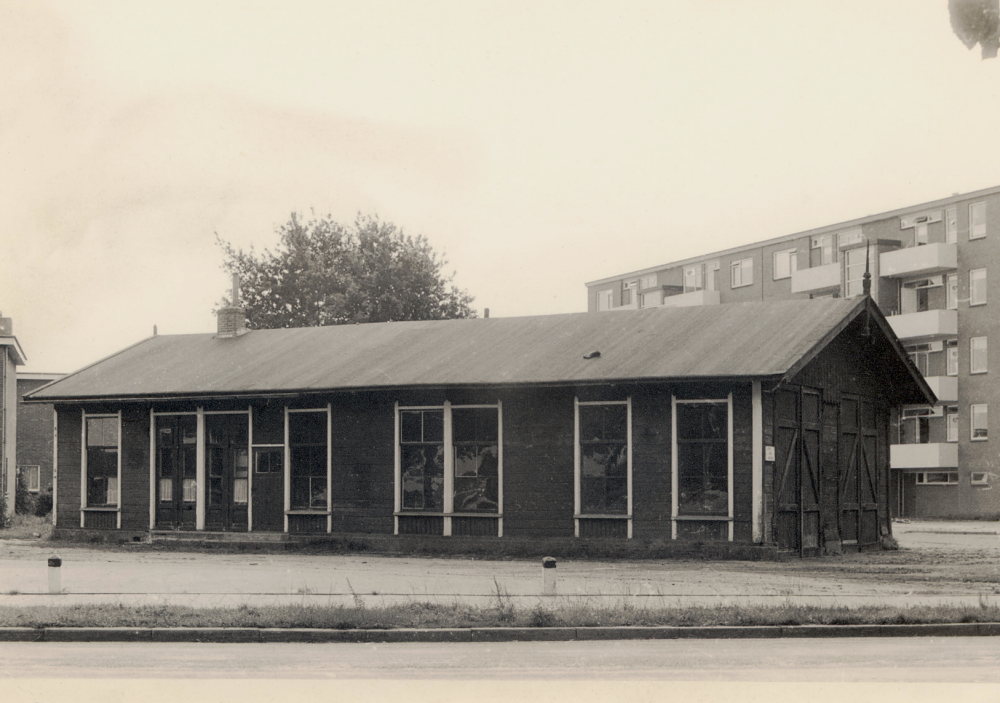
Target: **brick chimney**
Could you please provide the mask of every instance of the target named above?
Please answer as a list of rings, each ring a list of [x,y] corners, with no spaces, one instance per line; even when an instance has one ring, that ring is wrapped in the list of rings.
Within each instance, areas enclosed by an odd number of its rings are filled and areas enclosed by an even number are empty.
[[[217,313],[217,338],[231,338],[239,336],[247,332],[245,312],[243,308],[239,306],[239,279],[238,274],[233,274],[232,280],[233,284],[231,302],[229,306],[219,309]]]

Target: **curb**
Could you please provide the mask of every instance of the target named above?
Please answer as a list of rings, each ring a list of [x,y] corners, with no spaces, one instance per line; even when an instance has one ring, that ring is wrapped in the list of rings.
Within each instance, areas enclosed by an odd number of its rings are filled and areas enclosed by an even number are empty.
[[[626,627],[477,628],[350,630],[295,628],[84,628],[62,627],[30,628],[0,628],[0,642],[57,642],[258,643],[441,643],[632,640],[677,639],[755,639],[788,638],[1000,636],[1000,623],[953,623],[917,625],[834,625],[679,627]]]

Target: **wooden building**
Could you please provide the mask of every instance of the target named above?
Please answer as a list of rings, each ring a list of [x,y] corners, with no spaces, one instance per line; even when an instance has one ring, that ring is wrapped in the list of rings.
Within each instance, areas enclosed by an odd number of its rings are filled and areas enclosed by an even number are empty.
[[[220,311],[219,334],[154,336],[36,391],[27,399],[56,405],[56,513],[58,530],[265,532],[300,534],[422,535],[429,541],[464,535],[483,539],[550,538],[723,541],[774,546],[808,555],[827,549],[877,547],[890,529],[888,506],[889,420],[892,407],[936,400],[874,303],[867,297],[851,300],[802,300],[590,314],[375,324],[246,331],[239,307]]]

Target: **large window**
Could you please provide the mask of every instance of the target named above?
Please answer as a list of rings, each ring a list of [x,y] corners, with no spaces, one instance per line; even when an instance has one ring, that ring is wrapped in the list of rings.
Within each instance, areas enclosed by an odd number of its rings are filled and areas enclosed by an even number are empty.
[[[797,250],[791,248],[790,250],[778,251],[773,254],[773,279],[776,280],[787,278],[791,276],[792,272],[796,270],[797,266]]]
[[[750,258],[737,261],[731,262],[731,288],[735,288],[739,287],[752,285],[753,281],[753,260]]]
[[[579,462],[578,473],[580,503],[578,512],[582,515],[629,515],[628,451],[629,441],[629,401],[614,402],[579,402],[577,408]]]
[[[400,410],[400,442],[402,490],[402,509],[439,512],[444,510],[444,409],[428,410]]]
[[[981,373],[986,373],[988,370],[988,360],[987,337],[975,337],[970,340],[970,373],[976,374]]]
[[[604,311],[611,310],[614,305],[613,299],[614,295],[614,290],[608,289],[599,291],[598,290],[597,297],[598,311]]]
[[[947,341],[946,352],[947,356],[946,363],[946,375],[951,376],[958,376],[959,355],[958,342],[954,339]]]
[[[949,274],[945,277],[946,295],[946,309],[957,309],[958,305],[958,274]]]
[[[866,269],[867,259],[867,253],[865,248],[857,248],[845,251],[845,265],[846,297],[851,297],[863,294],[863,277]]]
[[[810,266],[814,267],[828,265],[836,262],[836,250],[834,247],[834,235],[829,234],[811,237]]]
[[[494,513],[498,512],[499,474],[499,428],[497,407],[453,407],[451,411],[452,421],[452,438],[454,462],[453,513],[478,512]]]
[[[704,517],[731,518],[731,481],[729,400],[707,401],[675,400],[675,516],[680,517]]]
[[[975,441],[982,441],[988,439],[988,408],[987,404],[974,404],[970,406],[971,428],[971,439]]]
[[[978,269],[970,270],[969,276],[970,294],[970,306],[982,305],[987,303],[987,269]]]
[[[969,205],[969,239],[976,239],[985,237],[987,233],[986,228],[986,202],[980,202]]]
[[[119,417],[115,416],[85,416],[86,450],[85,457],[86,487],[86,507],[117,507],[119,500]]]
[[[290,507],[294,510],[327,510],[327,481],[328,453],[327,431],[328,416],[326,411],[311,411],[305,412],[291,411],[288,416],[290,463]]]
[[[957,406],[948,406],[946,414],[946,442],[958,442],[958,423],[959,419]]]

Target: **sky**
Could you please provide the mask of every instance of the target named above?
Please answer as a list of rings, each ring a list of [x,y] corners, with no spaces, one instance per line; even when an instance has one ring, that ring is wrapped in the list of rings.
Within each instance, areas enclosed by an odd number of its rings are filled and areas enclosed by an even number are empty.
[[[428,240],[446,257],[458,283],[495,317],[585,311],[586,281],[1000,184],[1000,59],[983,60],[952,34],[946,0],[785,1],[545,2],[377,2],[189,0],[0,0],[0,304],[29,360],[21,372],[71,372],[151,335],[215,332],[214,309],[229,287],[216,237],[258,250],[276,245],[276,229],[296,211],[352,222],[357,213],[376,215]]]

